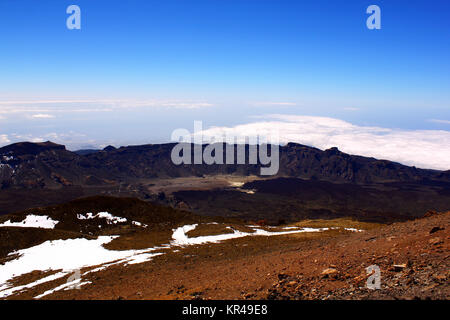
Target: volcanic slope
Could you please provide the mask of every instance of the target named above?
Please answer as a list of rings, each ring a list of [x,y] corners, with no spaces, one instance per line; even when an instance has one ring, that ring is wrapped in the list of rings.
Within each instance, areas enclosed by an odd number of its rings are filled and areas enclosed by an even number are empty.
[[[248,239],[265,239],[266,244],[254,247],[257,252],[269,249],[280,240],[269,242],[269,238],[281,238],[286,237],[295,242],[296,237],[306,238],[326,236],[337,233],[359,232],[359,229],[341,226],[314,227],[297,225],[272,227],[252,224],[244,224],[238,220],[197,216],[188,212],[149,203],[133,198],[118,198],[98,196],[75,200],[63,205],[31,209],[18,213],[0,217],[0,298],[41,298],[82,286],[86,288],[92,285],[97,288],[96,277],[112,268],[126,274],[134,272],[136,266],[146,266],[153,261],[160,263],[166,259],[182,254],[191,248],[212,248],[217,251],[212,255],[219,257],[224,254],[219,248],[229,242],[242,241],[245,247],[250,243],[258,243]]]
[[[61,271],[44,271],[30,273],[14,280],[13,284],[21,289],[4,298],[21,299],[31,298],[40,299],[448,299],[450,295],[448,254],[450,236],[449,232],[450,212],[440,213],[430,212],[424,218],[382,226],[345,219],[327,220],[305,220],[288,226],[268,227],[209,222],[184,225],[172,229],[170,246],[150,252],[151,256],[142,257],[142,252],[105,265],[81,268],[80,286],[80,290],[74,290],[69,274],[61,276]],[[374,290],[367,288],[367,281],[370,275],[367,271],[368,266],[378,266],[381,280],[379,289]],[[61,277],[24,288],[25,284],[33,283],[44,276],[48,278],[55,274]],[[0,291],[5,293],[10,287]]]

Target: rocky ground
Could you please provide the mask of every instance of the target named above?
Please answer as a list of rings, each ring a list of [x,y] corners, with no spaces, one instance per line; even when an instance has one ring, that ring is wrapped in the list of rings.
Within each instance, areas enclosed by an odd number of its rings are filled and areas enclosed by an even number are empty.
[[[346,232],[338,231],[270,237],[247,237],[225,241],[221,243],[187,247],[157,257],[146,263],[125,266],[117,265],[82,279],[92,283],[77,290],[58,291],[43,299],[448,299],[450,295],[449,276],[449,230],[450,212],[438,214],[432,213],[426,217],[411,221],[382,226],[373,226],[362,232]],[[381,284],[379,291],[366,288],[367,275],[366,268],[375,264],[380,268]],[[59,283],[49,283],[10,297],[14,299],[29,299]]]
[[[405,223],[396,223],[383,228],[349,236],[344,239],[331,239],[325,243],[316,243],[307,251],[298,253],[298,272],[278,274],[278,280],[269,288],[266,298],[271,299],[448,299],[450,295],[450,288],[448,282],[450,273],[449,264],[449,230],[450,212],[440,214],[432,214],[428,217]],[[379,266],[381,273],[381,286],[379,290],[371,290],[366,287],[368,275],[366,269],[370,264]]]

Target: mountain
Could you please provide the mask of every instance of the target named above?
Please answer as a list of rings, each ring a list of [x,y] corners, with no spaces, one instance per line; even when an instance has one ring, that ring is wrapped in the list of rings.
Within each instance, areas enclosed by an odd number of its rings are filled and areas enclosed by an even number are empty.
[[[450,208],[450,171],[420,169],[389,161],[346,154],[335,148],[324,150],[293,143],[280,147],[279,171],[276,176],[260,177],[261,164],[187,164],[175,165],[171,159],[171,152],[175,144],[171,143],[114,148],[110,146],[94,152],[70,152],[63,146],[51,142],[39,143],[22,142],[0,148],[0,215],[31,207],[65,202],[80,197],[100,194],[132,196],[190,209],[202,213],[212,210],[218,215],[233,215],[275,219],[274,215],[268,214],[261,216],[266,205],[274,212],[283,212],[278,219],[308,217],[312,215],[325,216],[340,216],[346,213],[353,216],[365,215],[390,217],[392,212],[398,217],[416,216],[424,213],[427,209],[446,210]],[[255,182],[244,187],[259,190],[257,196],[239,191],[226,189],[203,191],[187,191],[173,190],[174,194],[168,197],[153,190],[152,186],[165,179],[166,184],[177,179],[203,179],[207,177],[219,177],[225,175],[270,180]],[[205,202],[205,195],[215,199],[223,206],[214,205],[214,201]],[[235,205],[234,214],[231,210],[233,199],[242,199]],[[185,188],[190,185],[188,180],[184,180],[178,184]],[[245,145],[246,159],[249,158],[250,147]],[[286,210],[286,203],[291,203],[290,210]],[[295,180],[281,180],[288,177]],[[262,198],[256,204],[255,198]],[[233,145],[235,153],[237,146]]]
[[[0,148],[0,154],[5,156],[6,155],[22,156],[31,155],[37,155],[44,152],[51,151],[62,151],[66,150],[65,146],[53,143],[53,142],[48,141],[40,143],[22,142],[16,143]]]
[[[260,174],[261,164],[250,164],[176,165],[172,163],[170,155],[175,144],[162,144],[122,147],[118,149],[109,148],[96,152],[70,152],[63,146],[49,142],[41,143],[22,142],[0,148],[1,167],[0,172],[0,184],[3,189],[12,187],[27,188],[54,188],[75,185],[102,185],[110,183],[130,182],[142,179],[182,177],[224,174],[232,174],[244,176]],[[293,177],[305,179],[323,180],[340,183],[346,182],[360,184],[394,182],[450,182],[450,172],[420,169],[385,160],[350,155],[333,148],[324,151],[299,144],[290,143],[280,148],[280,167],[277,176]],[[247,144],[246,155],[250,151]]]
[[[82,156],[101,151],[102,150],[96,149],[79,149],[81,150],[72,151],[78,155]]]

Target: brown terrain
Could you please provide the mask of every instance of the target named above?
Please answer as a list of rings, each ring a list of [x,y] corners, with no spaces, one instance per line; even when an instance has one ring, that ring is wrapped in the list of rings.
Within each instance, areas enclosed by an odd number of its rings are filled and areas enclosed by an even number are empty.
[[[92,281],[78,290],[62,290],[46,296],[42,299],[448,299],[450,293],[449,280],[449,232],[450,212],[442,213],[429,212],[425,217],[411,221],[394,223],[389,225],[361,222],[349,219],[319,220],[304,220],[290,226],[315,227],[351,227],[364,230],[363,232],[353,232],[337,229],[321,232],[271,236],[244,237],[215,243],[174,248],[163,255],[154,257],[151,261],[133,265],[114,265],[101,271],[83,276],[83,281]],[[142,247],[163,242],[170,233],[149,236],[153,231],[140,232],[121,227],[123,236],[107,245],[108,249],[119,250]],[[9,297],[9,299],[29,299],[66,282],[64,278],[36,286]],[[246,227],[235,222],[222,221],[217,225],[206,225],[189,233],[190,237],[225,233],[222,225],[231,225],[244,231]],[[378,265],[381,271],[381,290],[366,289],[366,268],[371,265]],[[16,285],[25,283],[41,278],[46,272],[36,272],[13,280]],[[180,213],[175,212],[170,228],[179,224]],[[134,203],[132,212],[138,212],[137,208],[146,203]],[[157,224],[162,223],[156,218],[148,218],[147,222]],[[187,219],[191,222],[203,218],[192,216]],[[117,235],[118,229],[109,231]]]

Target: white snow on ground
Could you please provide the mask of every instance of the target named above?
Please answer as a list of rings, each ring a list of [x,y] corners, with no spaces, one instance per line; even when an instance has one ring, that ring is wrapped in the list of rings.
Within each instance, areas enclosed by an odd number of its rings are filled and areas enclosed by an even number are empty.
[[[210,242],[217,242],[221,241],[235,238],[244,237],[251,234],[249,234],[237,231],[233,229],[233,233],[224,234],[220,235],[204,236],[189,238],[186,233],[193,230],[197,227],[197,223],[192,225],[186,225],[182,227],[175,229],[172,238],[171,244],[175,246],[179,246],[196,245],[202,244]]]
[[[356,232],[363,232],[363,230],[354,228],[341,228],[347,231]],[[286,227],[281,228],[284,230],[298,229],[300,229],[303,227],[291,226],[288,226]],[[329,228],[334,230],[338,229],[342,229],[339,227],[331,227]],[[275,227],[270,227],[269,225],[269,228],[277,228]],[[304,227],[303,229],[305,229]],[[306,229],[308,229],[307,227]]]
[[[26,249],[16,251],[9,254],[10,256],[19,255],[17,259],[7,261],[4,265],[0,265],[0,298],[8,296],[19,290],[23,289],[23,286],[19,287],[10,288],[9,280],[36,270],[40,271],[63,270],[56,275],[50,276],[47,281],[51,281],[64,276],[75,270],[87,267],[100,265],[112,262],[132,264],[148,261],[159,253],[150,253],[158,248],[152,248],[137,250],[132,250],[118,251],[105,249],[103,246],[111,241],[118,236],[101,236],[94,240],[83,239],[85,238],[63,240],[47,241],[39,245]],[[24,287],[27,288],[40,284],[46,277]]]
[[[63,277],[67,275],[67,273],[65,272],[59,272],[43,278],[42,278],[31,283],[26,284],[20,286],[12,287],[8,284],[0,284],[0,298],[4,298],[9,296],[16,292],[21,291],[25,289],[31,288],[40,284],[56,280]]]
[[[344,228],[345,230],[355,232],[362,232],[364,231],[359,229],[353,228]]]
[[[1,224],[0,223],[0,227],[30,227],[35,228],[54,229],[54,228],[59,221],[55,220],[52,220],[50,217],[46,216],[28,215],[23,221],[19,222],[11,222],[11,220],[9,220]]]
[[[256,229],[254,234],[249,234],[252,235],[257,235],[270,236],[281,235],[298,233],[313,232],[320,232],[329,230],[329,228],[300,228],[302,229],[289,231],[272,232],[261,229]]]
[[[363,232],[364,230],[354,228],[341,228],[343,229],[347,231],[356,232]],[[331,229],[335,230],[340,229],[342,229],[339,227],[331,227]]]
[[[249,236],[272,236],[289,234],[307,232],[317,232],[329,230],[328,228],[303,228],[299,230],[287,231],[276,232],[272,232],[261,229],[254,228],[255,232],[251,233],[238,231],[229,227],[226,228],[233,230],[233,233],[222,234],[220,235],[202,236],[190,238],[185,234],[193,230],[197,227],[197,223],[192,225],[186,225],[178,228],[174,230],[172,237],[171,245],[175,246],[179,246],[196,245],[207,243],[216,243],[221,241]]]
[[[164,253],[141,253],[124,260],[130,265],[133,264],[137,264],[146,262],[151,260],[151,258],[155,256],[161,255]]]
[[[172,243],[177,244],[189,244],[189,240],[186,234],[187,233],[190,231],[194,230],[198,225],[199,224],[194,224],[192,225],[186,225],[173,230],[172,239],[174,239],[174,241],[172,241]]]
[[[33,298],[38,299],[58,291],[63,290],[67,290],[74,287],[78,287],[78,288],[84,285],[92,283],[93,282],[88,281],[82,282],[82,281],[81,277],[70,282],[65,283],[53,289],[48,290],[41,294]]]
[[[126,218],[118,217],[114,216],[107,212],[99,212],[99,213],[95,215],[92,213],[87,213],[86,215],[78,214],[77,213],[77,218],[80,220],[84,220],[98,218],[102,218],[106,219],[108,224],[112,224],[123,223],[127,221],[127,219]]]
[[[132,224],[138,226],[146,228],[149,226],[147,225],[137,221],[132,221]]]
[[[230,227],[226,227],[234,232],[225,234],[195,237],[189,238],[186,233],[195,229],[199,224],[184,225],[173,230],[171,243],[155,247],[137,250],[129,250],[119,251],[106,249],[103,246],[119,236],[100,236],[96,239],[92,240],[82,238],[76,239],[47,241],[37,246],[12,252],[8,256],[18,256],[18,258],[8,261],[0,266],[0,298],[4,298],[23,290],[68,276],[75,270],[91,267],[96,267],[81,274],[79,278],[68,281],[35,297],[40,298],[60,290],[67,290],[90,283],[89,281],[82,281],[82,277],[88,274],[100,271],[117,264],[136,264],[150,261],[153,257],[164,254],[163,252],[153,252],[159,250],[166,250],[176,246],[200,245],[206,243],[216,243],[225,240],[250,236],[271,236],[310,232],[319,232],[328,230],[331,228],[300,228],[296,230],[274,232],[265,230],[258,226],[250,226],[255,232],[241,232]],[[27,274],[33,271],[41,271],[45,272],[56,271],[56,273],[24,285],[13,287],[9,281],[17,277]],[[99,213],[98,215],[88,214],[78,219],[91,219],[96,216],[106,217],[111,221],[118,221],[123,222],[122,218],[114,217],[107,213]],[[344,228],[350,231],[362,231],[352,228]]]

